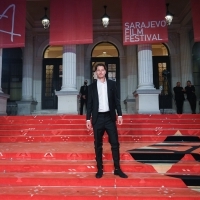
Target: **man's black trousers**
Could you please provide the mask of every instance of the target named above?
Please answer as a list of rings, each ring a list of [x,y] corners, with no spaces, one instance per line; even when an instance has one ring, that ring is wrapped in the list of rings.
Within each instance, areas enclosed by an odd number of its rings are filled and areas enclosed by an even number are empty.
[[[97,167],[99,169],[101,169],[103,166],[102,156],[103,150],[102,145],[103,147],[103,136],[105,131],[107,132],[109,140],[109,142],[111,146],[112,155],[114,163],[114,167],[115,169],[119,169],[120,167],[119,163],[120,161],[119,144],[118,139],[118,135],[117,131],[116,122],[111,120],[110,112],[106,112],[102,113],[98,113],[98,117],[96,122],[97,123],[93,124],[94,136],[94,144],[96,157]]]

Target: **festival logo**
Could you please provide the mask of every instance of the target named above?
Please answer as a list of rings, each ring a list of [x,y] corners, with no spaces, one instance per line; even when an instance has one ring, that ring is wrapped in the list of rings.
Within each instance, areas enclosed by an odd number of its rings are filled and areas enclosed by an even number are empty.
[[[142,44],[147,43],[145,44],[158,43],[167,42],[168,40],[167,23],[166,25],[165,16],[166,11],[165,8],[165,0],[147,0],[149,1],[143,0],[123,0],[122,3],[122,17],[123,39],[123,44],[126,45],[138,44]]]

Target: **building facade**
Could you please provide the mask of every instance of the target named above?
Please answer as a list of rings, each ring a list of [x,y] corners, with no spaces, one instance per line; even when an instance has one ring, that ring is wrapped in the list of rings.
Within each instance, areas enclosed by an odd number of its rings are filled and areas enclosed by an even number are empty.
[[[2,62],[1,73],[2,77],[1,82],[1,114],[16,115],[25,115],[43,113],[56,113],[79,114],[79,100],[78,98],[79,90],[85,79],[90,83],[95,80],[94,65],[99,62],[104,62],[108,67],[107,78],[114,80],[118,87],[123,113],[176,113],[175,105],[173,95],[173,88],[179,80],[184,88],[188,79],[195,85],[198,102],[200,97],[200,68],[199,64],[200,50],[200,44],[194,42],[191,10],[190,1],[184,1],[177,1],[181,4],[181,8],[177,8],[177,2],[170,1],[170,8],[173,12],[177,12],[172,23],[168,28],[168,36],[169,40],[167,43],[147,44],[124,46],[122,38],[121,16],[120,14],[111,19],[107,28],[103,27],[101,21],[94,16],[93,23],[93,37],[94,39],[92,44],[76,45],[54,46],[49,46],[49,30],[44,30],[40,20],[34,20],[29,7],[35,1],[27,1],[26,37],[25,48],[1,49],[0,53]],[[184,103],[184,113],[191,113],[187,99]],[[168,72],[166,76],[162,74],[164,70]],[[118,12],[112,8],[113,13]],[[199,109],[197,102],[197,113]],[[40,1],[44,3],[49,1]]]

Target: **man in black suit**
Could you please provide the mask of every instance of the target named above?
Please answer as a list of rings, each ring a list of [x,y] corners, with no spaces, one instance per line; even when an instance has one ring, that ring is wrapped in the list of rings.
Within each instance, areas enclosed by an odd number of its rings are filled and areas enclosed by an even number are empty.
[[[189,101],[192,112],[192,114],[196,114],[196,98],[195,89],[194,85],[192,85],[190,80],[187,81],[187,87],[186,85],[185,90],[187,97],[188,101]]]
[[[105,65],[101,63],[96,65],[95,69],[97,77],[97,81],[91,84],[88,88],[88,97],[87,108],[86,121],[87,119],[86,125],[88,129],[91,129],[93,125],[94,139],[95,153],[96,157],[97,167],[98,170],[96,174],[96,178],[101,178],[103,175],[103,163],[102,159],[103,147],[102,149],[103,143],[103,137],[105,130],[107,133],[109,138],[109,142],[111,145],[112,155],[114,163],[114,175],[117,175],[123,178],[129,177],[120,169],[120,158],[118,136],[116,122],[116,114],[115,109],[117,110],[118,116],[117,120],[119,125],[121,125],[123,121],[121,107],[120,102],[118,97],[116,85],[114,81],[108,80],[105,77],[107,69]]]
[[[87,98],[88,92],[87,79],[86,81],[85,79],[84,84],[85,85],[81,86],[79,94],[80,96],[80,115],[83,115],[83,109],[84,105],[85,105],[87,109]]]
[[[177,114],[182,114],[183,110],[183,104],[185,99],[184,96],[185,89],[184,91],[183,87],[181,87],[181,83],[179,82],[177,82],[176,87],[173,88],[173,89],[175,96],[175,101],[177,109]]]

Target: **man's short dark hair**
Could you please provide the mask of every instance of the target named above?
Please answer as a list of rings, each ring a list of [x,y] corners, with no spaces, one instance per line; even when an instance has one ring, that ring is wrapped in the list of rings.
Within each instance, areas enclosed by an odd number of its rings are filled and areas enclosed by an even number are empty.
[[[107,73],[107,68],[105,64],[103,63],[99,63],[95,65],[95,72],[99,66],[103,66]]]

